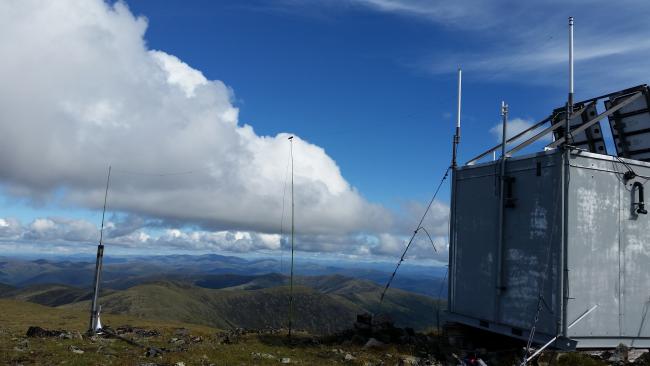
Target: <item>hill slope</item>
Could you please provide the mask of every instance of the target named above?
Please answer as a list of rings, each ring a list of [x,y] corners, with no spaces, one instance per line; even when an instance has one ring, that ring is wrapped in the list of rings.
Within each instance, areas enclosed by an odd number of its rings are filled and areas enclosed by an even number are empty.
[[[102,319],[114,329],[127,324],[134,329],[155,331],[153,336],[133,331],[122,335],[139,343],[142,347],[113,338],[79,336],[87,327],[87,312],[70,309],[53,308],[16,300],[0,299],[0,364],[5,365],[27,364],[32,365],[146,365],[172,365],[182,363],[188,365],[278,365],[284,357],[292,364],[303,365],[373,365],[402,363],[401,358],[410,359],[411,346],[400,346],[388,345],[382,350],[364,349],[358,345],[315,342],[316,338],[308,334],[296,333],[289,340],[286,334],[249,334],[227,333],[229,341],[225,342],[223,333],[218,329],[190,324],[106,314]],[[49,329],[63,330],[73,337],[30,338],[25,336],[26,329],[33,325]],[[164,351],[148,358],[145,351],[149,346]]]
[[[100,298],[103,313],[122,314],[136,317],[179,321],[212,326],[225,329],[238,327],[251,329],[280,328],[287,324],[289,297],[289,288],[281,287],[253,290],[223,290],[207,289],[181,283],[167,282],[158,282],[136,286],[123,291],[118,291]],[[357,313],[363,311],[360,307],[305,287],[295,287],[294,292],[294,327],[316,333],[328,333],[350,327]],[[90,306],[88,300],[64,306],[71,309],[84,310]]]
[[[194,281],[194,283],[207,283],[217,288],[207,288],[196,286],[190,281],[159,281],[138,285],[122,291],[115,291],[99,298],[104,313],[126,314],[142,318],[173,320],[208,325],[227,329],[236,327],[252,329],[281,328],[288,324],[289,290],[286,277],[271,274],[259,276],[213,276],[208,280]],[[367,312],[375,313],[382,312],[389,314],[399,326],[422,330],[436,326],[436,311],[441,303],[428,297],[396,289],[389,289],[381,308],[378,303],[383,288],[372,282],[335,275],[330,276],[298,277],[294,289],[294,327],[318,334],[329,333],[348,328],[352,325],[357,314]],[[77,309],[88,309],[88,300],[65,306]]]

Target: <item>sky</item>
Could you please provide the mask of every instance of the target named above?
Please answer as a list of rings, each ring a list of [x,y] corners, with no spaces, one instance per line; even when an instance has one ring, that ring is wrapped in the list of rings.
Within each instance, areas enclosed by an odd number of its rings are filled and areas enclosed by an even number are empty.
[[[357,260],[397,260],[450,162],[451,143],[456,114],[456,69],[463,67],[463,127],[459,156],[462,163],[500,141],[500,101],[509,104],[510,134],[529,126],[565,103],[568,81],[567,16],[575,16],[576,96],[578,100],[648,82],[650,59],[650,2],[623,0],[615,3],[589,0],[536,2],[460,0],[445,3],[419,0],[393,0],[137,1],[67,0],[52,2],[30,0],[0,4],[0,109],[0,253],[92,253],[98,241],[108,165],[112,166],[105,235],[108,253],[227,253],[274,256],[287,249],[290,214],[289,136],[293,136],[296,249],[303,256]],[[445,264],[449,189],[444,185],[424,223],[433,240],[419,234],[409,258]]]

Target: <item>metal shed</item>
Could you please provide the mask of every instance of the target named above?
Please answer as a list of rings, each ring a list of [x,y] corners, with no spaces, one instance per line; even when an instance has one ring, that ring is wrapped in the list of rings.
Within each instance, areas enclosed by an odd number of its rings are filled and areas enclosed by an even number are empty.
[[[534,342],[544,344],[558,336],[558,348],[610,348],[622,344],[638,348],[650,347],[650,223],[644,203],[644,185],[650,178],[650,163],[623,156],[635,156],[625,138],[632,136],[638,141],[650,131],[649,92],[645,85],[578,103],[575,114],[571,115],[571,129],[580,136],[580,144],[563,144],[560,132],[544,151],[520,157],[511,156],[534,140],[561,128],[557,110],[542,122],[550,122],[551,126],[507,152],[502,159],[483,163],[476,162],[499,147],[493,148],[464,165],[453,169],[452,182],[448,311],[451,321],[527,340],[535,325]],[[615,156],[605,155],[599,120],[609,117],[617,151]],[[597,115],[595,104],[605,98],[605,111]],[[631,125],[644,125],[647,131],[639,127],[636,133],[624,130]],[[507,141],[512,142],[530,132],[525,132]],[[640,145],[637,154],[647,154]]]

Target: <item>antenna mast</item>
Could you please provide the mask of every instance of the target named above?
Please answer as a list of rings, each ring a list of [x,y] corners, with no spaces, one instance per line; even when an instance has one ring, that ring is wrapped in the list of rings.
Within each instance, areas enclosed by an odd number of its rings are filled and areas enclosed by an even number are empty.
[[[289,314],[289,318],[288,337],[291,337],[292,330],[293,310],[293,288],[294,266],[294,235],[295,231],[294,222],[294,172],[293,147],[293,136],[291,136],[288,138],[290,142],[291,166],[291,249],[290,284],[290,295]]]
[[[569,161],[571,152],[569,142],[570,130],[570,120],[574,110],[573,100],[574,94],[574,57],[573,53],[574,49],[573,41],[574,37],[574,19],[572,16],[568,18],[569,24],[569,89],[565,122],[563,158],[563,162],[562,167],[563,171],[561,183],[562,183],[562,236],[560,256],[560,262],[562,266],[562,277],[560,283],[560,293],[562,294],[561,311],[561,315],[558,319],[558,333],[566,337],[568,333],[568,314],[567,307],[569,298],[568,289],[568,222],[568,216],[569,212],[568,207],[569,183],[570,179],[570,166]]]
[[[457,116],[455,133],[453,139],[452,167],[455,169],[457,165],[457,150],[460,139],[461,114],[461,105],[462,83],[462,69],[458,67],[458,85],[457,108]]]
[[[103,208],[99,244],[97,250],[96,265],[94,279],[94,291],[91,305],[90,320],[88,333],[93,334],[102,329],[102,326],[100,320],[100,308],[97,303],[98,301],[99,289],[101,277],[101,273],[103,262],[103,253],[104,249],[103,240],[103,235],[104,223],[107,201],[107,197],[110,179],[111,170],[111,166],[109,166]]]

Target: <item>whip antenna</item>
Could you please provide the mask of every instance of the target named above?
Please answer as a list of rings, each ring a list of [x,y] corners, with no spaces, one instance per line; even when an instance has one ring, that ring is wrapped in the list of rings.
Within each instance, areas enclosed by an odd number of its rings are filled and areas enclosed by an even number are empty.
[[[457,102],[457,116],[455,133],[453,139],[452,165],[452,169],[455,169],[457,165],[457,151],[458,145],[460,141],[461,115],[461,107],[462,85],[462,70],[460,67],[458,70],[458,88],[457,93],[458,91]]]
[[[289,319],[288,336],[291,337],[292,330],[293,312],[293,288],[294,266],[294,236],[295,232],[294,219],[294,172],[293,147],[293,135],[288,138],[290,145],[291,167],[291,254],[290,277],[290,292],[289,315]]]
[[[103,240],[103,233],[108,191],[109,187],[111,170],[111,166],[109,166],[108,171],[103,208],[99,244],[97,250],[96,264],[94,278],[94,288],[91,306],[90,317],[90,321],[88,333],[94,334],[102,330],[102,327],[100,319],[100,314],[101,308],[98,304],[99,289],[103,262],[103,253],[104,249]]]

